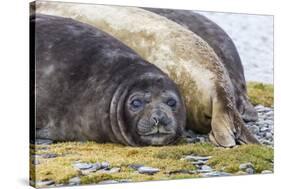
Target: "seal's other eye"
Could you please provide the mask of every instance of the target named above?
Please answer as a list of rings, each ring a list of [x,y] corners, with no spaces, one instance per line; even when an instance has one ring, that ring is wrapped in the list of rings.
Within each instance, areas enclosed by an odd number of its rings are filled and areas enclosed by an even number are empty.
[[[143,106],[143,102],[139,99],[136,99],[131,102],[131,106],[134,108],[139,108]]]
[[[175,99],[171,98],[170,99],[169,98],[167,102],[166,102],[168,106],[173,107],[175,107],[177,103]]]

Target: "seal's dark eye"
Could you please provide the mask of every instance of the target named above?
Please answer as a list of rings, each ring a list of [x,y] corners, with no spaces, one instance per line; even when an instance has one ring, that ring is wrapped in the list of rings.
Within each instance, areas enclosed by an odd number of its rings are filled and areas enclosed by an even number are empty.
[[[140,99],[136,99],[132,101],[131,104],[134,108],[139,108],[143,106],[143,103]]]
[[[171,98],[171,100],[170,98],[167,102],[167,106],[168,105],[171,107],[175,107],[177,102],[176,101],[176,100]]]

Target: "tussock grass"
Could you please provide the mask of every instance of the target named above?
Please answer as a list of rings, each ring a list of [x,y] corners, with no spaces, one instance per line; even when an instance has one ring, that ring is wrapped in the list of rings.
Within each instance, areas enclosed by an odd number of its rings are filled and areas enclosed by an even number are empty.
[[[274,98],[274,88],[272,84],[267,84],[256,82],[249,82],[247,85],[248,93],[250,100],[254,105],[261,104],[265,106],[269,107],[273,106]]]

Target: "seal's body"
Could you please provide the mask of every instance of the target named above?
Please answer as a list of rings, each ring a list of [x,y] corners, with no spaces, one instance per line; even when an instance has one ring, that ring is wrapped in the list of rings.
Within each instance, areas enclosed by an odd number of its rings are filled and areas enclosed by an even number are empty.
[[[165,145],[175,142],[182,133],[185,123],[186,112],[184,104],[175,84],[168,76],[155,66],[145,61],[129,48],[117,40],[96,28],[80,22],[65,18],[37,14],[31,18],[32,27],[35,27],[36,79],[36,136],[40,138],[47,138],[59,141],[82,141],[91,140],[99,142],[112,142],[135,146],[148,145]]]
[[[258,143],[257,139],[254,138],[247,129],[238,111],[235,106],[234,93],[230,78],[228,73],[214,51],[207,43],[194,33],[178,24],[166,18],[145,10],[138,8],[131,7],[109,6],[85,4],[59,3],[55,2],[38,2],[36,11],[40,13],[69,17],[94,26],[108,33],[121,41],[134,50],[144,58],[164,71],[179,87],[182,95],[184,99],[187,111],[187,129],[192,129],[198,132],[204,133],[208,133],[212,142],[220,146],[228,147],[236,145],[236,143]]]
[[[225,67],[228,73],[233,86],[236,106],[245,121],[254,121],[258,119],[257,114],[253,106],[249,101],[247,94],[246,82],[244,75],[244,71],[240,57],[236,48],[232,40],[224,30],[219,26],[215,23],[204,16],[195,12],[187,10],[158,9],[150,8],[144,8],[144,9],[155,13],[165,17],[185,27],[199,36],[209,44],[213,49],[218,56]]]

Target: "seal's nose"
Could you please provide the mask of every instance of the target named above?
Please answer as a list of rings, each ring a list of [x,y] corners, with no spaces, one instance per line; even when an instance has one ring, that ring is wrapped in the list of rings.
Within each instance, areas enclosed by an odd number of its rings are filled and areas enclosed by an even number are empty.
[[[155,112],[154,112],[151,117],[152,122],[154,126],[158,126],[159,124],[163,125],[167,125],[165,123],[165,121],[167,117],[167,116],[163,111],[159,111],[159,110]]]

